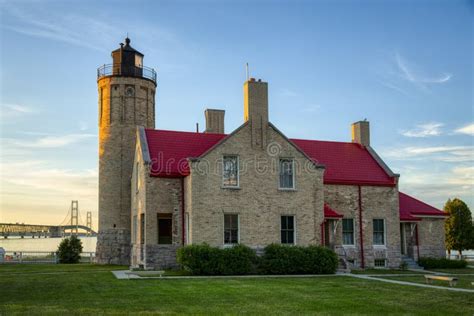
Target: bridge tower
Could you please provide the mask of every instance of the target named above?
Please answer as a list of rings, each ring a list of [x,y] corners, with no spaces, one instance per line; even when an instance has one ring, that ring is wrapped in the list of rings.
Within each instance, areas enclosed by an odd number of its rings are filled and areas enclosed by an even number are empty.
[[[97,74],[98,91],[99,99],[98,105],[99,145],[99,230],[96,253],[97,263],[130,264],[131,232],[131,179],[135,149],[136,126],[142,126],[148,128],[154,128],[155,122],[155,106],[156,72],[152,69],[143,66],[143,54],[139,52],[130,46],[130,39],[127,37],[120,47],[112,52],[113,64],[104,65],[99,68]]]
[[[87,235],[90,235],[91,234],[92,226],[92,212],[90,211],[87,212],[86,221],[86,226],[90,229],[87,233]]]
[[[73,200],[72,202],[71,200],[71,213],[70,224],[73,228],[71,230],[71,234],[76,235],[78,235],[79,215],[79,211],[78,202],[77,200]]]

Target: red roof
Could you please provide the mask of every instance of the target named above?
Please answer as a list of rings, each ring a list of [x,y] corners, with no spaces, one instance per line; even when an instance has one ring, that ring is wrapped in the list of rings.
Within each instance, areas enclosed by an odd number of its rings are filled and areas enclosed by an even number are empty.
[[[336,211],[329,207],[329,205],[325,204],[324,205],[324,217],[327,218],[341,218],[344,216],[342,215],[337,213]]]
[[[324,182],[328,184],[345,184],[378,185],[395,185],[394,179],[388,175],[385,171],[372,156],[365,147],[355,143],[310,140],[290,139],[294,143],[310,157],[318,163],[326,166],[326,170],[324,176]]]
[[[187,158],[198,157],[226,136],[225,134],[200,133],[145,129],[150,157],[152,161],[151,168],[151,175],[163,177],[179,177],[189,175],[189,168]]]
[[[330,184],[389,185],[394,185],[394,181],[376,161],[364,146],[354,143],[321,141],[292,139],[290,140],[316,162],[325,166],[324,182]],[[145,129],[150,155],[153,162],[151,176],[177,177],[189,175],[189,169],[186,158],[198,157],[228,135],[222,134],[217,134],[173,131]]]
[[[421,220],[415,216],[438,216],[442,217],[446,216],[446,213],[427,204],[404,193],[399,192],[399,197],[400,219],[402,221],[416,221]]]

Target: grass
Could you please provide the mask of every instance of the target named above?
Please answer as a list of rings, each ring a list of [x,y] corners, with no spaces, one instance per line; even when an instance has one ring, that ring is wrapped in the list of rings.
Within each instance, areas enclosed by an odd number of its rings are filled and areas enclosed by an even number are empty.
[[[474,294],[405,286],[341,276],[325,276],[314,278],[296,278],[280,279],[276,278],[214,279],[171,279],[117,280],[109,271],[125,267],[86,265],[0,265],[0,315],[21,314],[85,315],[158,313],[169,314],[319,314],[407,314],[433,315],[456,314],[474,315]]]

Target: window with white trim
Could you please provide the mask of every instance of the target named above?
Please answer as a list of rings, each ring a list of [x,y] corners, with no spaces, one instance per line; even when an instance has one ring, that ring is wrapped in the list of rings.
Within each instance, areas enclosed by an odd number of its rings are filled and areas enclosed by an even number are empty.
[[[373,219],[373,244],[376,245],[385,245],[385,224],[384,219]]]
[[[374,262],[374,267],[379,268],[385,268],[386,266],[386,259],[375,259]]]
[[[282,189],[293,189],[294,187],[294,160],[292,159],[286,158],[282,158],[279,162],[279,187]]]
[[[223,186],[226,187],[238,187],[239,185],[239,165],[238,156],[234,155],[223,156]]]
[[[295,220],[294,216],[288,216],[284,215],[286,216],[281,216],[281,243],[284,244],[294,244],[295,242]]]
[[[343,219],[342,220],[342,229],[343,245],[354,245],[354,220],[351,218],[345,218]]]
[[[224,244],[227,245],[231,245],[238,244],[239,242],[239,216],[236,214],[224,214]]]

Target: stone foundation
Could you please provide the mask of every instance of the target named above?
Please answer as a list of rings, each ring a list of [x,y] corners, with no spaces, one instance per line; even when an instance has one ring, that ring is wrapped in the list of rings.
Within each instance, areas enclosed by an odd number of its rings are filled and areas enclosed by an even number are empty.
[[[96,253],[96,263],[101,264],[107,264],[130,265],[130,252],[131,248],[130,241],[130,230],[125,230],[112,229],[105,231],[99,231],[97,240]]]

